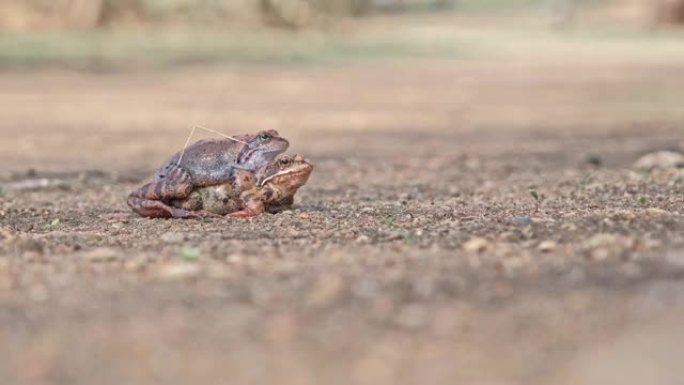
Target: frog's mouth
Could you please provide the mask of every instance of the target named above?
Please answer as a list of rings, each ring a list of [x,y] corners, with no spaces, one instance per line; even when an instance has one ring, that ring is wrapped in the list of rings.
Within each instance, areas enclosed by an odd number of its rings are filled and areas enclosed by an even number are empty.
[[[303,163],[276,173],[258,182],[258,186],[262,187],[268,183],[272,183],[280,185],[282,184],[295,185],[299,188],[306,183],[313,169],[312,165],[308,163]]]
[[[267,163],[274,159],[277,156],[285,151],[287,149],[279,149],[267,150],[256,148],[251,149],[247,148],[247,151],[239,155],[237,163],[244,165],[240,168],[250,170],[261,167],[257,165],[251,168],[245,165],[251,164],[255,157],[261,157],[263,163]]]

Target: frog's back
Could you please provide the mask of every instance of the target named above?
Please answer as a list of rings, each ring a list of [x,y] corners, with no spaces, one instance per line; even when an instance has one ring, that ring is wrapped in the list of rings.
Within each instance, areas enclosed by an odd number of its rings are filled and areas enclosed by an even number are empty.
[[[199,186],[205,186],[225,183],[230,177],[231,172],[236,162],[238,155],[244,144],[230,139],[218,138],[214,139],[205,139],[197,141],[186,148],[184,152],[180,151],[175,154],[165,162],[157,171],[154,178],[158,182],[165,179],[172,169],[179,167],[188,173],[191,177],[194,185]]]

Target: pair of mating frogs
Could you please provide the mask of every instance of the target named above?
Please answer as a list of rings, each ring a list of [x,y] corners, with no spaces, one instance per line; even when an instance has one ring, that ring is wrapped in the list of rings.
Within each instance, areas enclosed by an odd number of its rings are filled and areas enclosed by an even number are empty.
[[[172,156],[157,171],[153,182],[145,185],[132,192],[128,198],[128,205],[141,216],[157,218],[190,218],[227,215],[235,217],[248,217],[267,212],[276,212],[292,206],[295,192],[306,183],[313,169],[313,165],[301,156],[283,154],[290,144],[274,130],[259,132],[255,135],[247,135],[198,141]]]

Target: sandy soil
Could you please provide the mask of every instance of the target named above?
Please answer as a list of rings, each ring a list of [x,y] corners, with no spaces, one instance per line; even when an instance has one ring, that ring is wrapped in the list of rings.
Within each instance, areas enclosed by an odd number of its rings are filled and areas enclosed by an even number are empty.
[[[683,374],[679,359],[684,352],[684,225],[681,169],[638,170],[632,165],[641,155],[658,150],[682,150],[684,66],[652,60],[640,62],[422,62],[324,68],[232,68],[148,74],[0,73],[0,187],[0,384],[269,384],[676,384]],[[292,211],[250,219],[150,220],[132,216],[125,204],[125,194],[149,178],[154,168],[181,146],[192,124],[202,124],[231,134],[273,127],[292,140],[292,149],[312,158],[317,168]]]

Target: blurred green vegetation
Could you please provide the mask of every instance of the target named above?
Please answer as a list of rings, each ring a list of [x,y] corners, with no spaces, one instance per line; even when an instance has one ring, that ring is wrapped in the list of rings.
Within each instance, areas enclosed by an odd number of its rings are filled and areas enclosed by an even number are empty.
[[[102,30],[93,32],[31,33],[0,35],[0,68],[14,68],[61,67],[88,70],[147,69],[160,69],[188,65],[204,65],[233,63],[296,64],[313,64],[336,63],[353,60],[431,56],[458,55],[458,44],[425,44],[417,39],[358,39],[327,35],[285,36],[262,32],[245,32],[239,33],[216,30],[176,29],[172,30],[125,31]]]
[[[231,32],[219,29],[103,30],[79,32],[0,34],[0,68],[27,69],[46,67],[58,67],[97,71],[141,69],[163,69],[191,65],[212,65],[238,63],[261,64],[330,65],[354,61],[418,58],[458,58],[464,60],[482,58],[505,58],[534,55],[551,57],[565,55],[602,57],[684,57],[684,31],[675,30],[653,31],[641,31],[625,28],[595,28],[578,31],[552,31],[536,26],[502,26],[482,28],[466,28],[450,25],[447,18],[442,25],[421,26],[410,23],[380,31],[357,32],[352,35],[341,33],[275,33],[271,30]]]
[[[26,0],[35,6],[26,9],[48,15],[64,16],[65,23],[32,26],[32,19],[16,16],[17,20],[29,20],[19,30],[0,33],[0,68],[24,69],[58,67],[91,70],[162,69],[188,65],[210,65],[232,63],[296,64],[300,65],[333,64],[352,61],[434,57],[453,58],[509,57],[522,54],[601,55],[676,55],[681,49],[682,33],[677,30],[658,30],[622,25],[618,23],[584,25],[580,28],[558,29],[551,25],[549,12],[577,7],[587,9],[607,2],[600,0],[54,0]],[[270,12],[282,12],[280,24],[263,15],[265,3],[281,8],[289,4],[310,7],[302,14],[284,12],[284,7]],[[67,19],[97,15],[97,27],[80,22],[80,28],[70,28]],[[0,0],[0,9],[14,9],[17,16],[21,13],[12,0]],[[364,17],[350,18],[358,6],[370,7]],[[265,21],[289,27],[285,29],[263,27]],[[61,14],[66,9],[76,10],[74,14]]]

